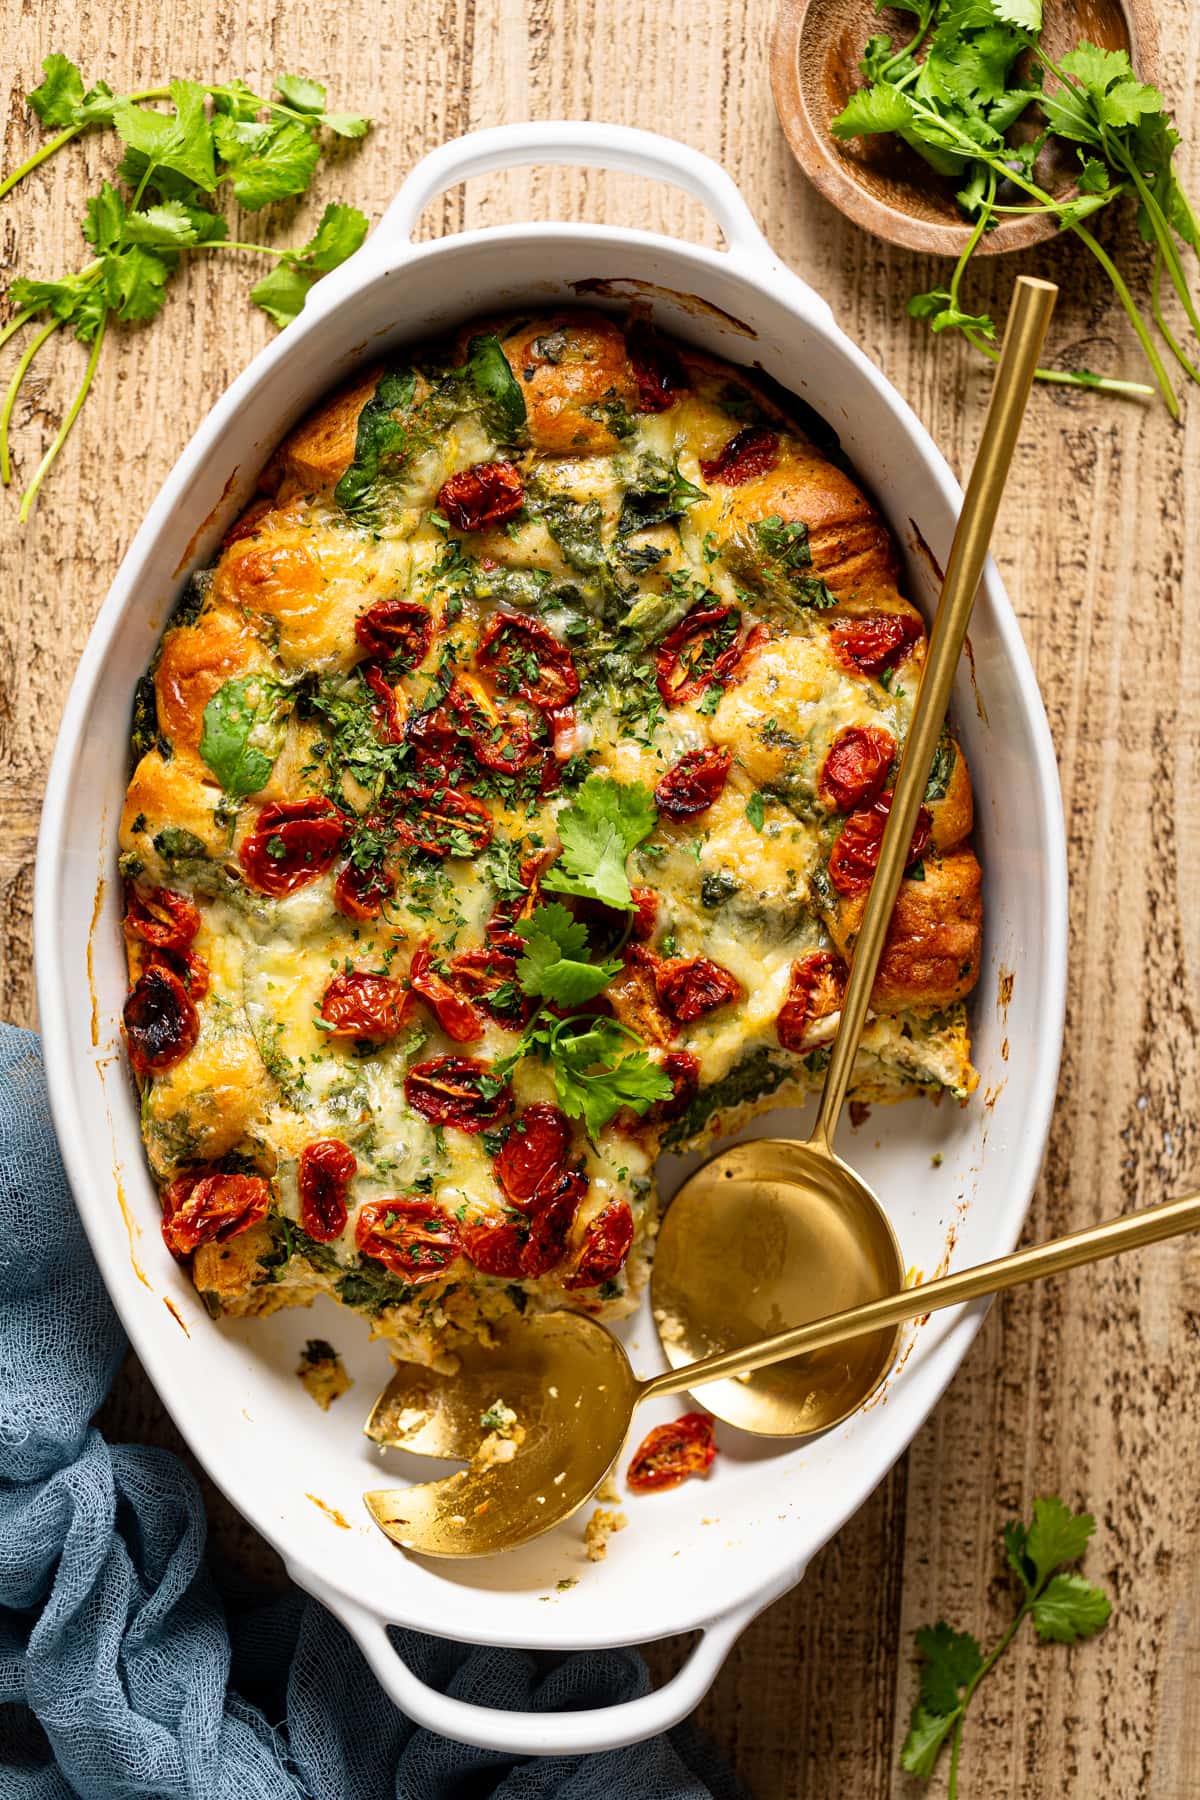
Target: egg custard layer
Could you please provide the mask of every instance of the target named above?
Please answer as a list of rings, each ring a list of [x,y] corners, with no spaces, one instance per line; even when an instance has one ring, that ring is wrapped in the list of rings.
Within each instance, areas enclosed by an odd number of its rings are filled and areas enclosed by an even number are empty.
[[[213,568],[193,578],[136,693],[132,776],[120,826],[131,986],[123,1021],[166,1238],[214,1312],[261,1313],[326,1292],[367,1317],[402,1357],[444,1366],[456,1342],[513,1310],[568,1306],[615,1318],[635,1303],[655,1230],[655,1155],[739,1127],[754,1110],[799,1100],[821,1081],[923,662],[924,624],[900,591],[890,533],[848,474],[742,372],[657,336],[643,320],[569,312],[485,321],[444,345],[400,353],[321,405],[280,446]],[[964,1001],[978,977],[982,910],[967,763],[948,730],[937,754],[861,1044],[852,1093],[862,1102],[974,1088]]]

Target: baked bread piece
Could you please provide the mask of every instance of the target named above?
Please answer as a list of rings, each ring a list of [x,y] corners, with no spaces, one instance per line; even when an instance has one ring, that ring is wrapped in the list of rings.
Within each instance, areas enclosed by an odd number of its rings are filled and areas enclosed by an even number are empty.
[[[213,569],[194,577],[136,697],[132,774],[120,829],[131,981],[124,1022],[167,1239],[215,1310],[262,1312],[328,1292],[368,1316],[401,1356],[436,1363],[512,1308],[572,1306],[615,1317],[634,1304],[655,1232],[654,1159],[812,1091],[822,1076],[924,655],[922,618],[899,592],[896,549],[880,517],[839,463],[745,373],[656,336],[644,321],[569,311],[486,322],[365,372],[301,423],[280,446]],[[978,976],[982,910],[967,763],[948,730],[939,747],[851,1090],[860,1101],[972,1091],[965,1000]]]

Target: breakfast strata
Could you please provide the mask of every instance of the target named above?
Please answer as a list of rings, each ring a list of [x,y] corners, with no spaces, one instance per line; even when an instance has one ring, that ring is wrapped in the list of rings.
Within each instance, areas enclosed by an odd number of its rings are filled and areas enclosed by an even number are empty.
[[[365,372],[291,431],[211,569],[193,577],[136,696],[131,777],[120,830],[131,985],[123,1020],[166,1237],[214,1311],[264,1312],[327,1292],[368,1317],[404,1357],[433,1362],[513,1308],[572,1306],[608,1318],[629,1310],[643,1281],[655,1224],[654,1159],[810,1092],[823,1073],[924,655],[923,620],[897,590],[898,558],[886,527],[852,480],[777,398],[733,368],[656,335],[644,320],[574,311],[488,321]],[[937,752],[854,1075],[860,1102],[973,1089],[964,999],[978,978],[982,910],[967,766],[948,730]]]

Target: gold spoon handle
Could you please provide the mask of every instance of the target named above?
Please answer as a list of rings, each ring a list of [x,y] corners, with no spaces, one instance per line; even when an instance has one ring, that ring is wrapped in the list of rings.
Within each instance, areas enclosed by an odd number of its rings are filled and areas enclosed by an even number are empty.
[[[722,1352],[651,1378],[642,1385],[638,1400],[693,1388],[708,1381],[731,1377],[925,1315],[930,1312],[1000,1292],[1019,1285],[1200,1228],[1200,1196],[1197,1192],[1126,1215],[836,1314],[741,1348]]]
[[[829,1152],[847,1092],[875,978],[949,700],[1002,493],[1057,292],[1055,284],[1023,275],[1017,282],[981,438],[954,538],[876,870],[855,944],[851,971],[811,1143]]]

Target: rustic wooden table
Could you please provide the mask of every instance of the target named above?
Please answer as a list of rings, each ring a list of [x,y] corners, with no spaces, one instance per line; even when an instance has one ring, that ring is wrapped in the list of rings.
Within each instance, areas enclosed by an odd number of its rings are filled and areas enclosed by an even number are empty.
[[[1102,1640],[1070,1651],[1021,1642],[983,1693],[964,1754],[964,1790],[973,1796],[1194,1796],[1200,1789],[1200,1499],[1187,1438],[1200,1402],[1200,1246],[1184,1241],[998,1302],[953,1387],[902,1462],[794,1592],[768,1610],[737,1646],[700,1716],[759,1800],[911,1795],[896,1759],[914,1689],[912,1630],[937,1616],[994,1636],[1008,1604],[995,1553],[999,1525],[1047,1490],[1092,1507],[1099,1524],[1088,1570],[1113,1590],[1117,1612]],[[1183,1189],[1196,1177],[1199,1104],[1200,902],[1200,558],[1200,411],[1174,426],[1160,407],[1047,389],[1034,396],[996,548],[1041,681],[1062,767],[1072,881],[1070,999],[1057,1120],[1028,1233],[1039,1238]],[[529,117],[584,116],[664,129],[725,162],[779,253],[832,301],[844,325],[907,396],[959,471],[967,467],[980,422],[983,375],[963,345],[932,341],[904,315],[903,298],[940,280],[942,267],[866,239],[818,199],[794,166],[775,123],[766,68],[770,4],[704,0],[669,9],[658,0],[345,0],[337,6],[271,8],[245,0],[128,0],[114,12],[82,0],[3,0],[7,120],[0,166],[13,167],[37,140],[21,98],[44,54],[60,48],[114,86],[141,87],[175,74],[244,73],[258,89],[281,68],[325,77],[338,105],[369,109],[379,121],[366,144],[337,158],[320,191],[357,201],[373,218],[422,151],[471,127]],[[188,271],[155,328],[114,334],[92,399],[30,527],[18,530],[13,500],[0,498],[0,889],[6,926],[0,946],[0,1013],[34,1022],[29,916],[41,785],[74,660],[130,535],[193,426],[272,329],[243,299],[244,271],[216,257]],[[713,225],[693,202],[639,180],[577,171],[524,171],[452,192],[426,216],[430,233],[522,217],[605,218],[713,241]],[[111,151],[93,138],[55,161],[0,212],[0,271],[54,275],[84,259],[74,224]],[[1136,350],[1116,306],[1070,243],[1023,260],[1063,287],[1053,340],[1060,355],[1088,366],[1133,370]],[[1200,9],[1160,0],[1164,80],[1185,139],[1196,137]],[[19,468],[29,472],[60,417],[75,352],[64,346],[52,378],[28,386],[15,433]],[[104,1414],[109,1432],[178,1444],[144,1376],[128,1365]],[[214,1495],[213,1522],[225,1549],[260,1571],[271,1554]],[[1002,303],[1015,264],[973,278],[980,306]],[[651,1650],[660,1671],[679,1648]]]

